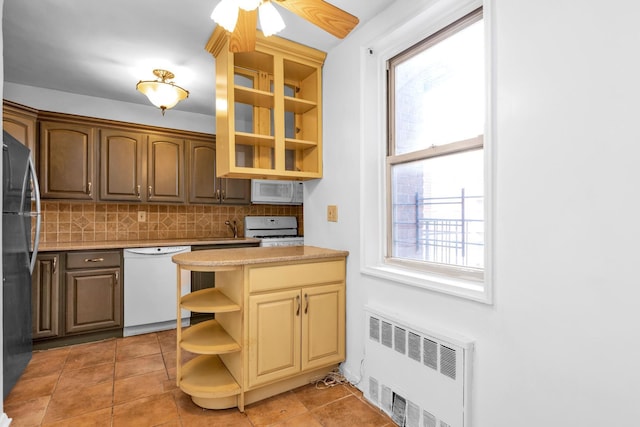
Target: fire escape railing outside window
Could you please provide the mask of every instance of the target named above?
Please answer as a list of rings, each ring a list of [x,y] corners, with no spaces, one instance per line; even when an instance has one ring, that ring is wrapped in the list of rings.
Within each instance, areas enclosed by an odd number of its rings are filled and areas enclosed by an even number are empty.
[[[483,196],[467,196],[462,188],[459,196],[443,197],[422,197],[416,192],[413,203],[397,203],[393,205],[394,218],[393,223],[393,257],[404,258],[459,266],[484,267],[484,241]]]

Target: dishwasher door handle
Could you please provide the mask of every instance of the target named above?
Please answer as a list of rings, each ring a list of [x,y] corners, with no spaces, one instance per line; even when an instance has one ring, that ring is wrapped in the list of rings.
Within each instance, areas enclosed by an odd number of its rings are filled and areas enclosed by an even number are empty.
[[[188,251],[190,250],[190,246],[178,246],[174,247],[156,247],[134,248],[124,249],[124,255],[125,257],[129,254],[141,255],[150,256],[169,255],[178,253]]]

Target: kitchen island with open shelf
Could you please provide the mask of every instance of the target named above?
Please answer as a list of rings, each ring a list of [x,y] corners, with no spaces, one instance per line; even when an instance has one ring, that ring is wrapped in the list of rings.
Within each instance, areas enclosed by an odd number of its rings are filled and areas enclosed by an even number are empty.
[[[172,259],[177,265],[178,314],[182,308],[214,314],[214,319],[186,328],[177,322],[177,384],[199,406],[210,409],[237,407],[243,412],[245,405],[308,383],[325,375],[343,361],[345,356],[345,281],[347,252],[308,246],[290,247],[258,247],[211,250],[177,254]],[[184,296],[180,295],[182,270],[216,272],[216,287],[194,292]],[[187,352],[195,354],[193,358],[187,357]]]

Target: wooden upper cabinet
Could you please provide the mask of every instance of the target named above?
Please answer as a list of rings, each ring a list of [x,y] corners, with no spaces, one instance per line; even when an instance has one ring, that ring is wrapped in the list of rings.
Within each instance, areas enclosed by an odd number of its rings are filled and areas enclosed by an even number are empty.
[[[5,101],[3,104],[3,130],[5,130],[17,140],[29,148],[31,151],[32,158],[35,162],[37,158],[36,153],[36,128],[37,112],[27,107],[25,107]]]
[[[94,189],[95,179],[95,129],[90,126],[60,122],[46,121],[40,121],[40,178],[41,194],[43,198],[90,200],[96,200]]]
[[[217,153],[218,176],[229,178],[311,179],[322,177],[322,67],[326,53],[275,36],[265,37],[257,31],[255,51],[235,53],[229,51],[229,38],[227,32],[218,25],[204,48],[216,58],[216,105],[225,107],[216,109]]]
[[[202,141],[195,141],[191,140],[189,144],[189,203],[214,204],[250,204],[250,180],[244,179],[225,179],[216,177],[216,151],[214,143]]]
[[[142,201],[145,195],[144,156],[144,138],[143,134],[111,129],[102,129],[100,133],[100,200]]]
[[[152,135],[148,137],[147,152],[147,201],[154,202],[186,202],[184,176],[185,178],[185,155],[184,140],[156,135]]]
[[[248,179],[219,178],[219,184],[222,196],[221,201],[222,204],[250,204],[251,194],[251,181]]]

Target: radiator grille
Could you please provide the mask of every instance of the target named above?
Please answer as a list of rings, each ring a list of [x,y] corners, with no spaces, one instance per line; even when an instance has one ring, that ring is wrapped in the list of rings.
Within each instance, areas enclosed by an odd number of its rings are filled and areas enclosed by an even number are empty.
[[[408,400],[407,405],[406,427],[420,427],[419,423],[420,419],[420,410],[419,406],[412,402]]]
[[[420,336],[412,332],[409,332],[408,337],[408,356],[412,359],[419,362],[421,361],[421,355]]]
[[[382,386],[381,406],[383,410],[390,414],[392,413],[392,406],[393,394],[391,388],[387,386],[383,385]]]
[[[393,340],[393,331],[391,323],[390,323],[383,321],[381,324],[381,343],[386,346],[390,348],[392,348]]]
[[[397,425],[405,427],[465,427],[466,406],[469,395],[465,392],[466,376],[471,365],[470,357],[473,346],[472,341],[463,341],[458,338],[447,340],[444,334],[430,334],[410,324],[376,313],[367,313],[368,338],[365,345],[364,378],[369,377],[368,388],[364,396],[388,414]]]
[[[378,394],[379,386],[378,382],[375,378],[371,377],[369,379],[369,394],[370,398],[373,403],[378,404],[379,402],[379,392]]]
[[[426,427],[436,427],[436,419],[434,415],[425,410],[424,412],[423,410],[423,426]]]
[[[394,347],[396,351],[402,354],[406,354],[406,330],[395,325],[394,332]]]
[[[424,358],[423,360],[425,365],[437,371],[438,348],[438,344],[434,341],[424,337],[423,343],[424,349]]]
[[[456,351],[448,347],[440,345],[440,357],[441,365],[440,372],[445,375],[455,380],[456,378]]]
[[[380,340],[380,323],[379,319],[374,317],[370,317],[369,328],[370,332],[369,337],[373,340],[379,342]]]

